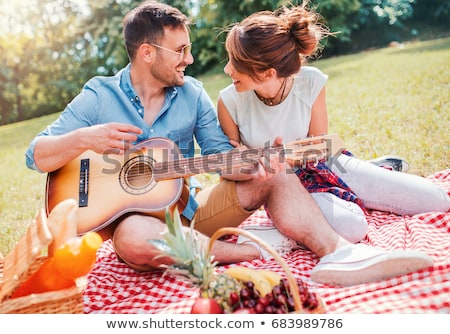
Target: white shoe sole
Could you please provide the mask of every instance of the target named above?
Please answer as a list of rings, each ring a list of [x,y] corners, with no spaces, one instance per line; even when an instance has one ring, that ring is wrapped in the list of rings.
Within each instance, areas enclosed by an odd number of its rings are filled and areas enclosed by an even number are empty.
[[[428,255],[412,251],[393,251],[395,252],[386,253],[361,261],[341,263],[338,262],[334,263],[330,262],[321,264],[320,263],[312,270],[311,279],[316,282],[329,285],[342,286],[349,286],[380,281],[417,271],[429,267],[433,266],[433,261]]]
[[[262,240],[268,245],[274,249],[277,253],[281,255],[285,255],[298,247],[297,243],[293,240],[283,235],[277,228],[273,226],[269,227],[265,226],[255,226],[253,225],[244,227],[244,230],[253,234]],[[243,243],[250,243],[256,246],[259,250],[263,258],[268,259],[272,257],[268,252],[259,245],[253,241],[248,239],[243,236],[239,236],[237,242],[238,244]]]

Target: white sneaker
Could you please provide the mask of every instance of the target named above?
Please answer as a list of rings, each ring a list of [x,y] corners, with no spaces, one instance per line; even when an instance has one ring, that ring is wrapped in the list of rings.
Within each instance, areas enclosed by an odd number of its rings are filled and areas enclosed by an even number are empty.
[[[263,241],[274,249],[278,254],[283,255],[287,254],[293,250],[298,247],[297,243],[293,240],[289,238],[284,235],[275,227],[268,227],[260,226],[254,225],[256,226],[246,226],[242,228],[251,233]],[[255,246],[260,252],[262,258],[267,259],[274,258],[269,253],[254,241],[244,236],[239,235],[237,241],[238,244],[245,243],[249,243]]]
[[[403,158],[398,156],[392,155],[386,155],[388,156],[384,156],[374,159],[367,161],[369,162],[380,167],[382,167],[391,170],[401,172],[406,172],[408,171],[410,167],[408,162]]]
[[[349,286],[383,280],[397,276],[417,271],[428,267],[433,266],[433,261],[428,255],[415,251],[394,251],[390,252],[363,244],[352,244],[339,248],[334,252],[323,257],[311,272],[311,279],[317,282],[330,285]]]

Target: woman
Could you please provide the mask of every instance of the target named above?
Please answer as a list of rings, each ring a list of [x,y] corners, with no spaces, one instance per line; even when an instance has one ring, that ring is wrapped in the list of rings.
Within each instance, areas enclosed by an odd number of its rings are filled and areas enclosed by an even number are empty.
[[[328,133],[328,120],[326,104],[325,84],[328,77],[316,68],[304,65],[305,59],[317,51],[321,38],[328,34],[328,30],[319,23],[317,14],[308,9],[305,1],[304,5],[289,8],[283,7],[274,12],[263,11],[253,14],[231,28],[228,33],[226,43],[229,60],[223,71],[232,78],[233,83],[220,92],[218,103],[218,115],[222,128],[234,145],[244,145],[250,148],[260,147],[281,139],[287,143],[304,137],[321,135]],[[359,160],[349,154],[341,154],[327,162],[323,161],[296,171],[301,181],[315,199],[329,223],[337,232],[350,241],[355,243],[363,239],[368,228],[363,209],[375,209],[403,215],[412,215],[432,211],[447,212],[450,207],[450,200],[448,194],[425,178],[380,168],[366,161]]]

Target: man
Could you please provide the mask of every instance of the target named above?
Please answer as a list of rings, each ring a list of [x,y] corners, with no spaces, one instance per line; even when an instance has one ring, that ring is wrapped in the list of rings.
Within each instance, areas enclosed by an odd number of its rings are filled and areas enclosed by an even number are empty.
[[[89,149],[101,154],[114,150],[122,155],[130,145],[153,137],[165,137],[175,142],[185,157],[194,156],[194,137],[204,155],[232,150],[232,146],[218,125],[213,104],[199,81],[184,75],[185,68],[193,62],[187,18],[178,10],[166,4],[148,1],[129,12],[123,20],[124,39],[130,63],[113,77],[95,77],[87,82],[82,91],[65,109],[58,119],[33,140],[26,154],[27,167],[43,172],[49,172],[59,169]],[[299,185],[295,174],[289,173],[288,166],[274,154],[270,158],[268,169],[265,163],[256,163],[252,173],[236,169],[222,172],[223,181],[190,197],[182,214],[186,220],[195,219],[195,228],[209,237],[217,229],[224,226],[237,226],[266,202],[276,229],[261,232],[257,235],[279,250],[284,246],[292,247],[293,240],[307,247],[329,263],[319,264],[318,280],[326,283],[347,285],[376,280],[429,266],[432,260],[416,253],[394,257],[383,251],[364,248],[362,253],[347,249],[351,244],[334,232],[307,191]],[[133,213],[119,218],[111,235],[117,256],[135,270],[144,271],[156,268],[168,259],[154,258],[159,252],[147,240],[159,238],[166,225],[157,217]],[[212,249],[215,260],[221,263],[232,263],[266,256],[256,245],[245,241],[240,243],[215,242]],[[358,261],[357,271],[348,276],[348,262]]]

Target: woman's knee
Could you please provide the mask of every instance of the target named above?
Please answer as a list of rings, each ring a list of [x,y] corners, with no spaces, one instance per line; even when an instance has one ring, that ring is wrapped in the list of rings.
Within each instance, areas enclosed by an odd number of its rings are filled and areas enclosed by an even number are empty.
[[[330,226],[340,235],[349,241],[353,243],[359,242],[367,235],[368,225],[364,211],[356,203],[344,200],[330,193],[311,193],[312,196],[318,205]]]

